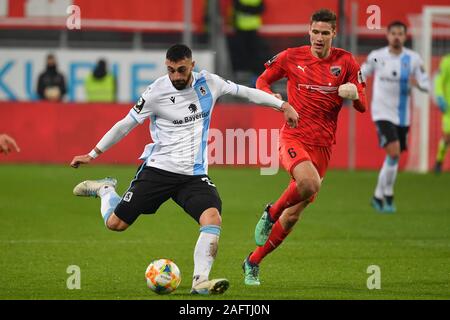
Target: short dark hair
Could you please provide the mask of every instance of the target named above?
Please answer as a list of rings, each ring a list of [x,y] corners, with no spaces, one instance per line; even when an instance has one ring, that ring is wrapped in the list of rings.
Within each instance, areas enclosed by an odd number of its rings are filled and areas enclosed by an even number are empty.
[[[174,45],[173,45],[167,50],[166,57],[169,61],[175,62],[188,58],[188,59],[192,58],[192,53],[191,49],[187,46],[183,44],[176,44]]]
[[[337,21],[336,15],[334,12],[328,9],[320,9],[312,14],[310,22],[311,25],[314,22],[325,22],[330,23],[333,29],[337,28],[336,27],[336,19]]]
[[[404,23],[400,21],[394,21],[392,22],[388,25],[387,30],[389,31],[394,27],[403,27],[406,34],[407,30],[407,25]]]

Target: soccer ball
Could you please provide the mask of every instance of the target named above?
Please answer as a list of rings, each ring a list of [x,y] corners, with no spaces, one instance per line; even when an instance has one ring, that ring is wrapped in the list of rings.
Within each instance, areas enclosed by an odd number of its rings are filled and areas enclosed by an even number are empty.
[[[174,291],[179,285],[181,281],[181,274],[179,269],[177,265],[172,261],[168,259],[159,259],[152,262],[147,268],[145,273],[145,277],[148,287],[153,291],[158,294],[168,294]]]

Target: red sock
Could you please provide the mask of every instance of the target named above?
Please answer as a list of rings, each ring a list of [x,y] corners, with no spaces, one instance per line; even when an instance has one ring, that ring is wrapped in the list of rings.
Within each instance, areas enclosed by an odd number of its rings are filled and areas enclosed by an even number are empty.
[[[296,181],[293,180],[288,186],[287,188],[276,202],[270,207],[269,212],[270,217],[272,221],[277,221],[280,216],[285,209],[301,202],[302,200],[298,191]]]
[[[250,263],[259,264],[266,255],[267,255],[280,245],[287,236],[291,230],[285,231],[278,220],[273,226],[270,234],[268,239],[264,245],[265,246],[257,247],[254,251],[249,258]]]

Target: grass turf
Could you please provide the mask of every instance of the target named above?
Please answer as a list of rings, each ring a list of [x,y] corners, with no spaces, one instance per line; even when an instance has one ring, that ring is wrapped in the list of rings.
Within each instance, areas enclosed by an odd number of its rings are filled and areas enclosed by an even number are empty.
[[[307,208],[301,221],[280,248],[267,257],[261,265],[261,287],[245,287],[240,263],[254,247],[253,230],[266,202],[276,199],[288,182],[287,173],[281,172],[275,176],[261,176],[258,169],[244,168],[210,168],[210,176],[218,187],[223,201],[223,225],[218,255],[211,276],[228,278],[231,283],[230,289],[222,296],[214,296],[209,299],[450,299],[450,203],[449,196],[450,174],[438,176],[400,173],[396,184],[396,201],[398,212],[394,214],[378,214],[368,205],[377,177],[377,172],[329,171],[316,202]],[[193,267],[192,256],[199,229],[194,221],[170,200],[163,205],[156,215],[140,217],[130,229],[122,233],[114,233],[105,228],[99,212],[99,199],[73,197],[72,189],[80,180],[113,176],[119,179],[118,193],[124,193],[137,167],[123,166],[90,166],[75,170],[65,166],[13,165],[0,165],[0,299],[204,299],[189,295]],[[145,286],[144,271],[151,260],[162,257],[173,259],[183,272],[181,286],[170,296],[157,296]],[[81,290],[68,290],[65,283],[69,275],[66,271],[69,264],[81,267]],[[381,268],[381,290],[369,290],[366,285],[369,275],[366,270],[372,264]]]

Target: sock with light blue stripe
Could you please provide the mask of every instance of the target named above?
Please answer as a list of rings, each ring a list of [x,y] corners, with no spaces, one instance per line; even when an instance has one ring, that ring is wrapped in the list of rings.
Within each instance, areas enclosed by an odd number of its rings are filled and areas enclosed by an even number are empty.
[[[100,189],[99,194],[100,198],[101,196],[101,214],[103,218],[105,224],[105,226],[108,220],[108,219],[115,209],[121,200],[120,196],[118,195],[113,187],[109,186],[104,186]]]
[[[390,156],[386,156],[385,164],[386,168],[385,172],[384,189],[384,196],[393,196],[394,192],[394,185],[396,180],[398,169],[398,158],[391,158]]]
[[[205,225],[200,228],[200,232],[202,232],[212,234],[219,236],[220,236],[221,227],[216,225]]]
[[[388,196],[392,196],[394,191],[394,186],[397,174],[398,168],[398,158],[392,158],[387,155],[384,162],[379,174],[378,178],[378,182],[375,191],[375,197],[379,199],[383,199],[386,195]]]
[[[194,260],[193,287],[198,283],[200,283],[208,279],[213,263],[217,253],[219,236],[220,236],[221,227],[217,225],[205,225],[200,228],[200,235],[196,244],[194,252]]]

